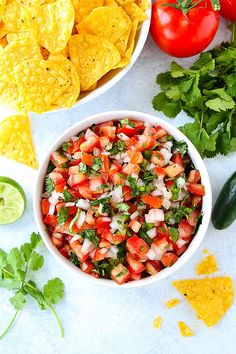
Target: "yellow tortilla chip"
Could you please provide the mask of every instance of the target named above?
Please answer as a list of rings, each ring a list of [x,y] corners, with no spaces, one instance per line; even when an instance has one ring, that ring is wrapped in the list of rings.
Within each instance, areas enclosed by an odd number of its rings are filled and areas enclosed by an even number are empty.
[[[2,15],[2,20],[4,21],[7,32],[19,32],[22,27],[21,18],[21,5],[16,1],[18,0],[9,0],[6,5]]]
[[[2,38],[7,34],[7,30],[3,21],[0,21],[0,38]]]
[[[27,165],[33,168],[38,168],[36,157],[31,135],[30,122],[28,116],[15,115],[17,116],[11,116],[3,120],[0,124],[0,155],[12,159],[16,161]]]
[[[163,320],[161,316],[158,316],[153,322],[153,328],[158,329],[160,330]]]
[[[183,321],[179,321],[178,324],[180,331],[182,336],[185,337],[193,336],[194,334],[194,333],[190,327],[186,325]]]
[[[43,0],[17,0],[18,3],[22,6],[26,7],[39,6],[45,3],[47,1]]]
[[[74,7],[75,11],[75,19],[76,23],[77,23],[83,19],[85,17],[90,14],[90,13],[93,9],[104,5],[104,0],[72,0],[72,3]]]
[[[172,299],[165,303],[165,304],[168,309],[170,309],[176,306],[180,303],[180,300],[176,298]]]
[[[150,4],[149,0],[137,0],[135,1],[136,3],[141,9],[145,11],[149,9],[150,8]]]
[[[22,107],[20,102],[18,88],[16,84],[15,78],[13,74],[14,73],[1,73],[0,86],[0,102],[5,105],[9,106],[15,109],[16,110],[21,111]]]
[[[24,16],[22,13],[22,17],[26,26],[30,29],[35,31],[40,45],[45,48],[51,53],[55,54],[63,50],[66,46],[68,42],[71,35],[74,23],[75,14],[74,13],[74,9],[70,0],[57,0],[56,2],[48,4],[43,5],[38,8],[34,8],[34,13],[31,7],[24,10]]]
[[[208,275],[218,271],[218,268],[216,260],[214,256],[215,255],[210,255],[206,257],[196,266],[196,274],[201,275]]]
[[[116,1],[114,0],[105,0],[104,2],[104,6],[118,7],[118,5]]]
[[[6,36],[5,36],[1,38],[0,36],[0,46],[4,49],[8,44],[8,42]]]
[[[130,37],[130,33],[132,28],[132,24],[131,23],[127,31],[116,41],[115,45],[119,52],[122,59],[124,57],[127,49],[129,37]]]
[[[102,37],[86,34],[78,34],[74,35],[70,38],[69,45],[70,58],[72,63],[75,67],[78,73],[80,79],[81,91],[86,90],[90,87],[115,66],[120,60],[120,55],[118,51],[114,45],[106,39]]]
[[[103,6],[105,7],[100,7],[96,8],[84,19],[76,26],[78,33],[83,34],[90,34],[100,36],[107,38],[110,42],[114,43],[129,29],[131,22],[130,20],[122,8],[120,7],[115,8],[107,6]]]
[[[1,19],[5,9],[6,4],[6,0],[0,0],[0,19]]]
[[[83,90],[83,92],[90,91],[94,90],[94,88],[95,90],[97,86],[97,82],[96,82],[86,90]]]
[[[121,60],[114,68],[114,69],[119,68],[121,68],[128,65],[131,59],[134,48],[136,34],[138,26],[138,20],[134,20],[132,24],[132,28],[130,33],[127,49],[124,56]]]
[[[196,312],[198,318],[203,320],[206,325],[210,327],[214,325],[220,321],[220,320],[231,306],[234,298],[234,290],[233,283],[231,278],[226,276],[227,277],[221,277],[200,279],[186,280],[174,281],[173,285],[185,298],[190,304]]]
[[[120,6],[124,5],[128,3],[134,2],[134,0],[116,0],[116,1]]]
[[[52,103],[61,107],[65,107],[69,108],[73,106],[77,99],[80,93],[80,82],[79,77],[75,68],[73,65],[65,56],[61,55],[50,55],[49,57],[49,61],[51,61],[55,63],[61,67],[67,74],[71,82],[70,86]]]
[[[65,71],[59,66],[53,62],[38,59],[26,60],[14,67],[14,73],[23,107],[28,112],[34,112],[41,113],[47,110],[48,107],[69,87],[71,83]]]
[[[147,15],[146,15],[145,11],[142,10],[137,4],[133,2],[126,3],[128,4],[123,5],[123,8],[126,12],[132,21],[137,20],[140,22],[142,22],[147,19]]]

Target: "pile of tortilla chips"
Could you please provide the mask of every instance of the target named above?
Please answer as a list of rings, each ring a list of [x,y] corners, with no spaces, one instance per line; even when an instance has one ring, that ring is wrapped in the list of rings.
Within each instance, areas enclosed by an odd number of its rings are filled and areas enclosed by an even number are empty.
[[[100,79],[112,70],[126,66],[130,61],[134,47],[137,30],[139,26],[147,17],[145,12],[149,6],[149,0],[4,0],[0,0],[0,101],[22,113],[31,112],[40,113],[61,107],[71,107],[78,99],[81,92],[95,89]]]

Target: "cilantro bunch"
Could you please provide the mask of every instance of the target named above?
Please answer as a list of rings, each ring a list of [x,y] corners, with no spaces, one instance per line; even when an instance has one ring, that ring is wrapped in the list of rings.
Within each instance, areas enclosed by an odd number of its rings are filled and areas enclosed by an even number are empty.
[[[0,336],[1,340],[13,325],[19,313],[23,308],[26,302],[28,294],[34,299],[42,311],[43,310],[50,309],[56,319],[62,336],[64,336],[63,328],[60,320],[53,306],[61,300],[64,294],[64,285],[58,277],[50,280],[44,285],[42,290],[40,290],[34,281],[29,278],[29,273],[35,272],[42,268],[44,261],[44,257],[35,251],[41,241],[40,235],[36,233],[31,233],[30,243],[24,243],[20,248],[13,248],[8,254],[0,248],[0,286],[14,292],[14,294],[10,299],[11,304],[14,306],[15,310],[14,316],[5,330]]]
[[[172,62],[170,71],[158,75],[156,81],[160,86],[163,91],[153,98],[153,106],[155,110],[162,111],[167,117],[174,118],[182,110],[195,121],[183,125],[180,129],[194,144],[202,156],[211,158],[219,154],[227,155],[231,151],[236,151],[236,40],[236,26],[234,23],[233,28],[233,38],[231,43],[222,43],[220,47],[201,54],[199,59],[187,70],[175,62]]]

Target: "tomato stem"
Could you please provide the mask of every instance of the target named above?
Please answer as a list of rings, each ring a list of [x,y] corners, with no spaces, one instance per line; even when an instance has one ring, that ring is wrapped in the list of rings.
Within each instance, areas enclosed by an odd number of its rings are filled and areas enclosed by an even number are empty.
[[[213,10],[218,11],[220,10],[220,4],[219,0],[211,0],[212,5],[213,9]]]
[[[232,47],[236,47],[236,22],[232,22],[232,39],[231,44],[234,46]]]
[[[202,2],[204,3],[205,0],[197,0],[199,1],[193,0],[176,0],[177,3],[168,3],[160,5],[162,6],[168,6],[173,7],[180,10],[185,15],[192,9],[198,5]],[[212,1],[212,5],[214,10],[218,10],[220,9],[219,0],[210,0]]]

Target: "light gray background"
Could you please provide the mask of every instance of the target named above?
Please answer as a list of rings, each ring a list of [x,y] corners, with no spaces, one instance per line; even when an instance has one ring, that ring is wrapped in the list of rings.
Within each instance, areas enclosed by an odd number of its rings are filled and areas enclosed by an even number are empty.
[[[136,354],[149,354],[153,353],[164,354],[236,354],[236,342],[235,338],[236,318],[235,304],[217,326],[211,329],[206,328],[202,322],[197,320],[193,311],[185,302],[170,310],[165,309],[164,302],[179,295],[171,285],[171,280],[194,277],[194,266],[203,257],[202,250],[207,248],[214,253],[218,261],[221,275],[232,275],[236,284],[236,224],[225,231],[217,231],[210,225],[204,241],[196,253],[186,265],[173,276],[154,285],[138,289],[108,289],[93,285],[76,278],[55,261],[43,245],[40,250],[45,259],[45,266],[36,279],[41,286],[49,278],[58,276],[65,282],[65,299],[56,307],[65,328],[65,338],[60,338],[57,326],[49,310],[42,313],[30,299],[10,332],[0,343],[0,354]],[[31,121],[39,164],[50,145],[63,131],[82,118],[98,112],[121,109],[131,109],[147,112],[164,118],[162,114],[152,110],[151,99],[159,90],[155,83],[156,74],[168,69],[171,58],[160,52],[149,37],[146,45],[138,61],[123,80],[107,93],[94,101],[81,107],[58,113],[49,113],[42,116],[32,116]],[[25,214],[17,223],[7,226],[0,226],[0,247],[7,250],[28,240],[30,233],[36,229],[32,209],[32,193],[37,172],[12,161],[0,158],[0,175],[10,176],[18,181],[26,191],[28,204]],[[211,178],[214,200],[227,177],[236,169],[236,154],[204,160]],[[0,328],[1,333],[12,316],[13,310],[8,301],[9,293],[1,288],[0,295]],[[176,325],[179,320],[183,320],[193,328],[195,337],[182,338]],[[222,22],[220,31],[213,44],[220,43],[222,39],[229,39],[226,23]],[[153,321],[157,315],[162,315],[164,319],[161,331],[152,328]],[[177,119],[168,121],[177,126],[187,119],[181,113]],[[177,61],[188,66],[193,59]],[[2,117],[6,114],[2,110]]]

